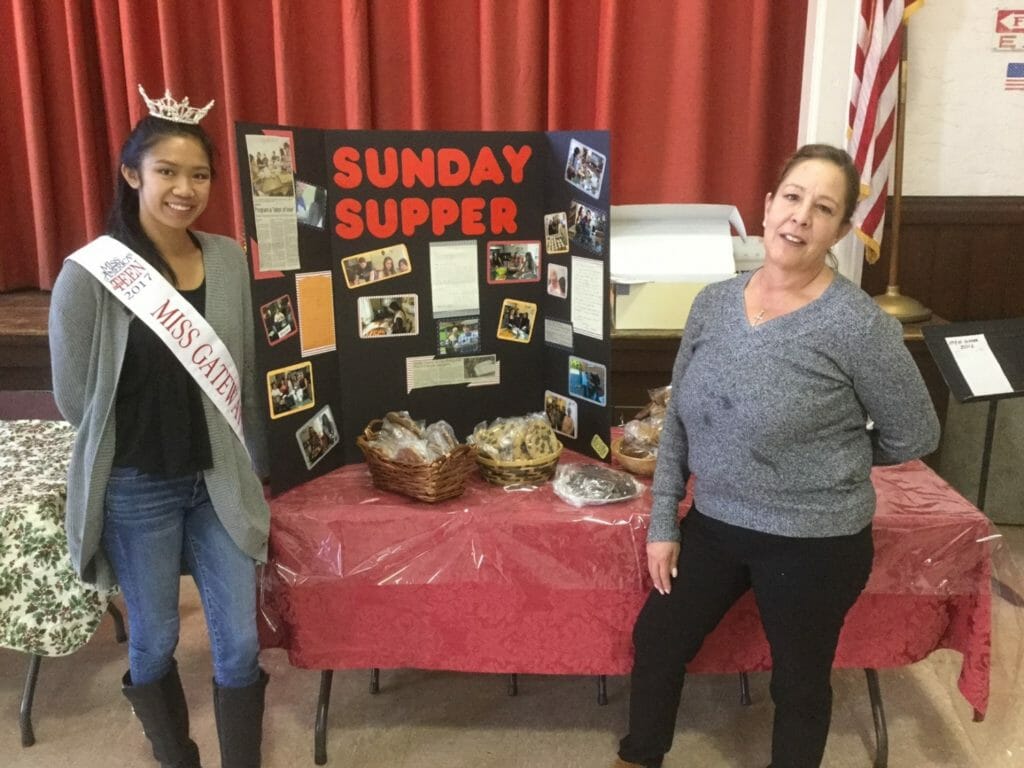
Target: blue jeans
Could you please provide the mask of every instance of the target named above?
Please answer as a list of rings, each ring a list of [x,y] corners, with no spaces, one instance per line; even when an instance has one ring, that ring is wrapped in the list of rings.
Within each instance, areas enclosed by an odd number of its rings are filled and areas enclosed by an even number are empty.
[[[107,485],[102,545],[116,574],[126,603],[129,621],[129,665],[133,684],[142,685],[160,680],[170,671],[179,636],[179,588],[183,561],[194,578],[202,602],[210,638],[215,682],[222,687],[244,687],[259,680],[255,562],[233,542],[216,514],[201,473],[179,478],[164,478],[125,467],[114,467]]]

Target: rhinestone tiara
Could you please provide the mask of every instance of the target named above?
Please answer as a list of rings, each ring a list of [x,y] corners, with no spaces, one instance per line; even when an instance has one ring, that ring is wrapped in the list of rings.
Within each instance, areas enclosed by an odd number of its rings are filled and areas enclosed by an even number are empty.
[[[165,90],[163,98],[156,100],[149,97],[140,83],[138,88],[149,110],[149,115],[177,123],[196,124],[203,119],[214,105],[213,99],[207,105],[201,108],[190,106],[187,96],[180,102],[173,99],[169,90]]]

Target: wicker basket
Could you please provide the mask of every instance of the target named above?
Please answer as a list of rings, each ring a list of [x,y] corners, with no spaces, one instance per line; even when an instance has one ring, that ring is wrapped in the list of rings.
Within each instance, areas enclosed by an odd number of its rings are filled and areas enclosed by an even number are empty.
[[[476,462],[480,469],[481,474],[488,482],[505,486],[517,484],[539,484],[550,480],[553,475],[563,449],[563,445],[559,442],[557,452],[539,458],[508,461],[499,461],[480,453],[476,454]]]
[[[414,464],[396,461],[386,458],[372,445],[383,423],[379,418],[370,422],[356,441],[365,456],[374,485],[383,490],[395,492],[419,500],[433,503],[456,497],[464,492],[467,478],[474,468],[475,447],[461,444],[448,455],[429,464]]]
[[[621,446],[623,439],[619,437],[614,439],[611,444],[611,451],[617,463],[625,470],[635,475],[642,476],[652,476],[656,465],[656,457],[652,456],[651,457],[639,458],[627,456],[621,453]]]

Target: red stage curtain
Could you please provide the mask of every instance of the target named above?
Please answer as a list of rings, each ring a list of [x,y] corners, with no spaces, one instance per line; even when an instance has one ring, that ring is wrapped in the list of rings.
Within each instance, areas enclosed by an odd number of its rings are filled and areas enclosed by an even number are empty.
[[[725,202],[737,204],[752,231],[759,231],[763,199],[781,162],[796,144],[806,4],[760,0],[166,0],[8,0],[0,11],[0,104],[0,137],[7,171],[0,218],[0,290],[51,286],[64,256],[101,232],[121,141],[143,112],[136,84],[158,97],[165,87],[199,105],[216,98],[217,106],[204,123],[221,149],[216,192],[200,227],[240,236],[242,228],[234,158],[234,120],[352,129],[515,130],[609,129],[612,133],[612,198],[614,203]]]

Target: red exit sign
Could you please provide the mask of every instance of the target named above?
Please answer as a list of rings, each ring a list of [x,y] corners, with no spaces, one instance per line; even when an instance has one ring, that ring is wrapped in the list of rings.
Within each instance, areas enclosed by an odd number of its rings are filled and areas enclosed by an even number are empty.
[[[996,32],[1004,34],[1009,33],[1019,33],[1024,34],[1024,10],[996,10]]]

